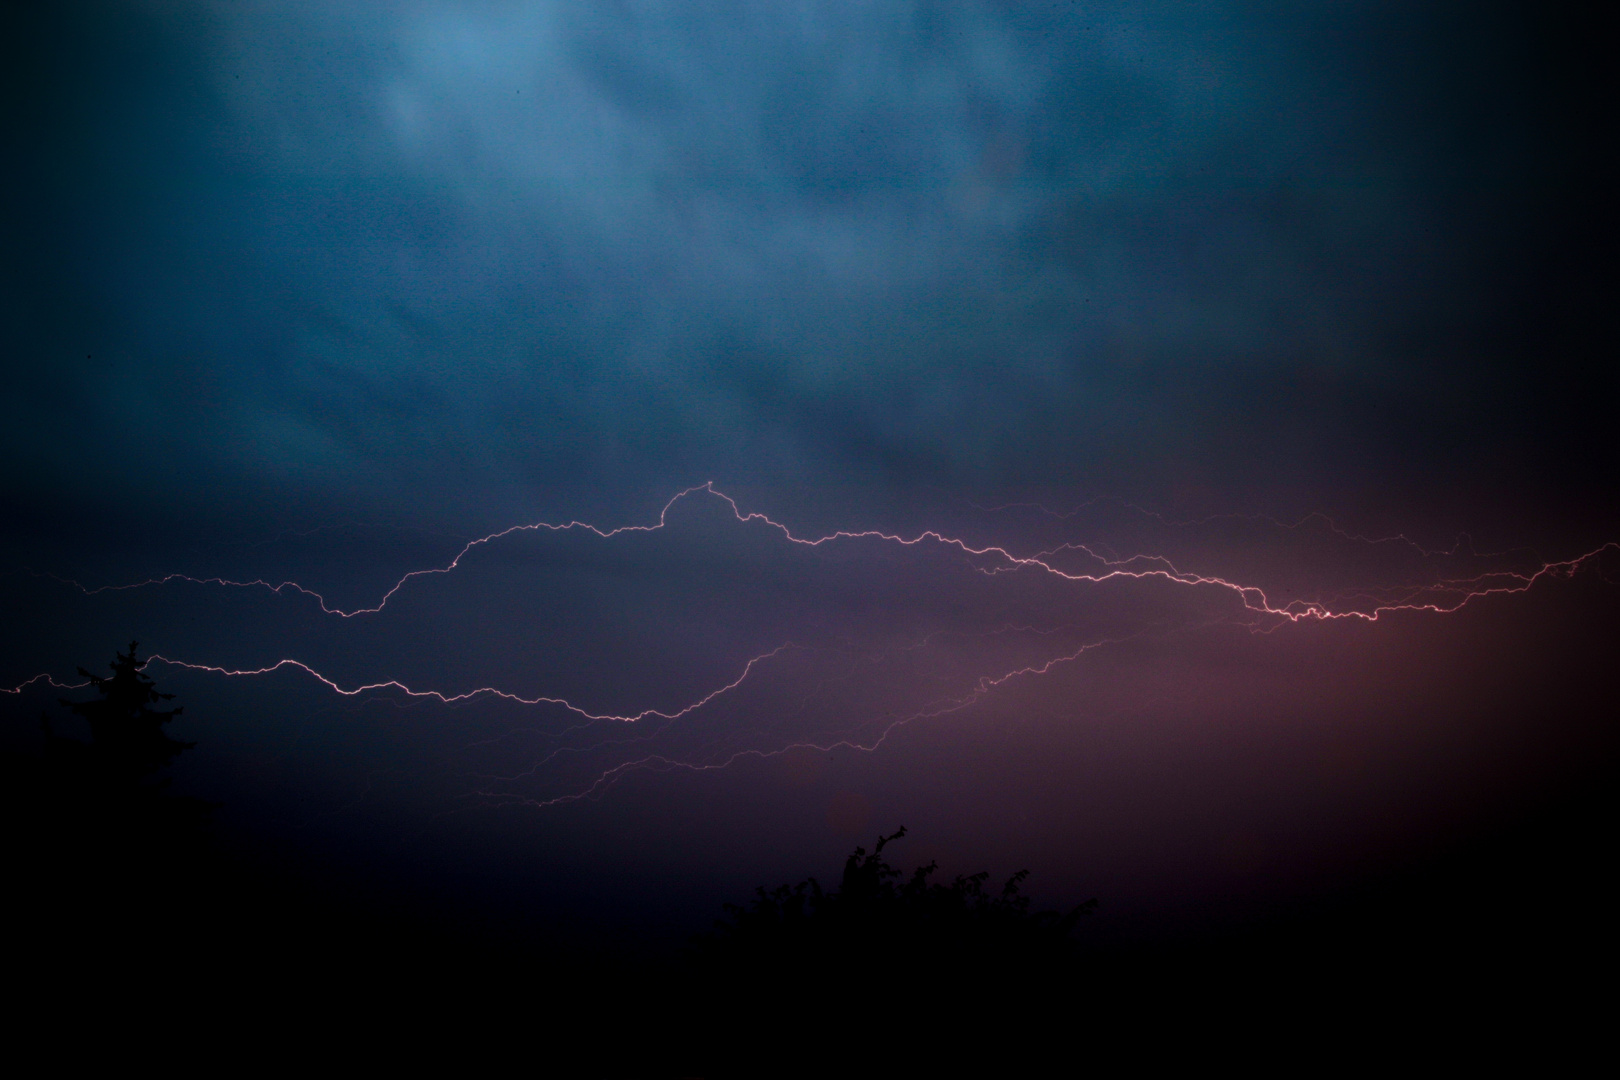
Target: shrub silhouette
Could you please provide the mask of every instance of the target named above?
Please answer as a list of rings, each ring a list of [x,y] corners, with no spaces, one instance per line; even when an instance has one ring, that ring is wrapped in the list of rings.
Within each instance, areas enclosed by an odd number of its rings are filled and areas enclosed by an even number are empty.
[[[1031,900],[1020,891],[1029,871],[1015,872],[997,893],[986,889],[988,872],[957,877],[948,884],[931,880],[939,867],[933,862],[905,874],[884,860],[885,847],[907,835],[904,826],[892,835],[880,836],[871,852],[860,846],[846,859],[838,888],[826,891],[814,877],[768,891],[761,886],[748,906],[725,904],[726,917],[703,943],[710,958],[718,963],[779,967],[811,980],[859,957],[868,960],[884,958],[913,967],[953,966],[1025,967],[1065,957],[1072,929],[1097,903],[1092,899],[1068,912],[1031,911]]]
[[[700,942],[695,977],[678,1010],[682,1029],[717,1033],[702,1045],[715,1070],[729,1074],[817,1075],[903,1069],[908,1075],[930,1061],[954,1071],[983,1068],[1005,1071],[1009,1048],[1069,1027],[1087,985],[1078,975],[1087,970],[1070,930],[1097,905],[1093,899],[1067,912],[1035,911],[1022,890],[1028,871],[1015,872],[997,891],[983,872],[935,882],[938,866],[931,862],[906,874],[886,861],[890,845],[907,835],[904,827],[848,855],[837,888],[826,889],[814,878],[768,890],[761,886],[747,905],[725,905],[725,916]]]

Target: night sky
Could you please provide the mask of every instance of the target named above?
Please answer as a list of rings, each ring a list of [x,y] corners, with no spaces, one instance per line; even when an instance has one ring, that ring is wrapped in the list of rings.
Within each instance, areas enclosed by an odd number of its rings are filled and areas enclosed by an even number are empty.
[[[754,884],[831,871],[851,844],[906,824],[910,858],[958,871],[1032,869],[1031,891],[1054,905],[1096,896],[1120,927],[1225,915],[1366,879],[1536,803],[1611,755],[1618,540],[1613,41],[1571,7],[1483,3],[357,3],[353,2],[36,4],[5,33],[0,427],[6,740],[22,746],[73,675],[136,638],[185,708],[177,788],[215,800],[232,835],[395,890],[544,913],[558,933],[680,937]]]

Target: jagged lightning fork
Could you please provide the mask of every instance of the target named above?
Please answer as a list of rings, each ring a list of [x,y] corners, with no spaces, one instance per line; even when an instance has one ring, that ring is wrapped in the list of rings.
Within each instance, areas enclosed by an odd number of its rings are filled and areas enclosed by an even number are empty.
[[[128,584],[89,588],[74,580],[50,575],[54,579],[78,588],[87,595],[130,590],[179,581],[195,584],[249,588],[261,587],[278,594],[287,588],[315,599],[324,613],[346,618],[380,612],[400,589],[415,578],[450,573],[458,567],[465,556],[474,549],[515,533],[530,531],[568,532],[577,529],[591,532],[605,539],[626,533],[655,532],[664,528],[669,508],[695,491],[711,489],[709,483],[688,488],[676,494],[663,506],[656,525],[628,525],[605,530],[589,523],[573,520],[563,524],[540,522],[515,525],[470,541],[445,566],[411,571],[402,576],[373,607],[344,610],[330,606],[323,595],[294,581],[273,584],[263,579],[239,581],[218,577],[201,578],[181,573],[175,573]]]
[[[493,687],[483,687],[451,695],[437,690],[416,690],[395,679],[360,685],[349,690],[304,662],[293,659],[284,659],[270,665],[252,669],[232,669],[221,666],[194,663],[159,655],[147,657],[146,664],[158,662],[177,667],[230,677],[248,677],[266,675],[285,668],[301,670],[337,694],[347,697],[355,697],[374,691],[394,690],[412,698],[428,698],[447,704],[481,698],[496,698],[524,705],[551,705],[560,707],[590,722],[607,721],[634,723],[651,718],[674,720],[699,709],[742,684],[760,663],[774,657],[791,646],[784,644],[749,660],[737,678],[674,712],[648,709],[632,714],[593,713],[562,698],[543,696],[529,698]]]
[[[90,685],[89,681],[77,683],[61,683],[48,673],[41,673],[27,679],[13,687],[0,687],[0,692],[19,696],[28,687],[34,683],[43,681],[46,685],[59,689],[80,689]]]
[[[1525,592],[1544,576],[1569,576],[1586,563],[1620,547],[1612,541],[1575,558],[1544,563],[1533,572],[1492,571],[1469,578],[1444,579],[1436,584],[1390,587],[1406,594],[1396,601],[1366,591],[1360,597],[1372,601],[1370,609],[1336,609],[1321,601],[1292,600],[1277,607],[1262,588],[1216,576],[1181,570],[1163,556],[1139,555],[1113,560],[1084,545],[1065,544],[1023,557],[1000,545],[976,546],[931,529],[909,537],[878,530],[840,530],[815,538],[799,537],[787,526],[760,512],[744,511],[733,498],[707,482],[681,490],[662,506],[656,524],[619,526],[610,530],[575,520],[560,524],[542,522],[513,526],[468,542],[446,566],[409,572],[400,578],[374,607],[345,611],[330,607],[318,593],[292,581],[273,586],[266,581],[240,582],[175,574],[128,585],[89,589],[70,581],[89,595],[137,588],[175,580],[241,586],[259,585],[278,592],[289,587],[316,598],[325,612],[347,618],[381,611],[392,597],[415,577],[451,573],[473,549],[520,531],[568,531],[581,528],[607,540],[625,533],[650,533],[666,528],[669,511],[677,502],[701,491],[725,501],[737,522],[759,523],[776,530],[792,544],[814,547],[840,540],[872,539],[912,547],[928,541],[954,547],[971,556],[1001,560],[1005,565],[980,572],[997,573],[1030,568],[1070,581],[1100,583],[1114,579],[1158,579],[1184,585],[1222,588],[1238,596],[1246,610],[1290,622],[1352,618],[1375,621],[1383,614],[1400,611],[1425,611],[1447,615],[1484,596]],[[488,695],[528,704],[553,704],[569,709],[588,721],[635,719],[621,716],[593,714],[562,699],[543,697],[530,699],[490,686],[458,694],[414,690],[394,680],[365,685],[349,691],[298,661],[288,659],[266,668],[240,671],[161,658],[168,662],[229,675],[264,674],[287,665],[300,666],[336,692],[350,696],[370,690],[394,688],[411,697],[431,697],[448,703]],[[1107,567],[1096,573],[1067,571],[1048,560],[1061,550],[1081,550]],[[61,683],[43,672],[3,691],[15,695],[39,680],[60,689],[77,689],[87,684]],[[668,716],[653,709],[637,716]]]
[[[1291,601],[1280,607],[1273,605],[1262,588],[1233,581],[1220,576],[1179,570],[1160,556],[1141,555],[1122,560],[1101,560],[1110,568],[1100,573],[1069,572],[1047,562],[1050,552],[1020,557],[1001,545],[976,546],[934,530],[925,530],[910,537],[878,530],[840,530],[815,538],[797,537],[789,527],[760,512],[743,510],[735,500],[708,482],[683,489],[666,502],[653,525],[629,525],[606,529],[576,519],[563,524],[541,522],[515,525],[468,542],[446,566],[412,571],[402,576],[373,607],[344,610],[330,606],[320,593],[289,580],[273,586],[262,578],[247,582],[173,574],[127,585],[92,588],[61,578],[89,595],[179,581],[240,587],[263,587],[277,593],[289,588],[315,598],[323,612],[345,618],[379,613],[405,585],[416,578],[452,573],[472,550],[518,532],[585,530],[605,539],[629,533],[650,533],[665,529],[670,508],[696,492],[705,492],[725,502],[738,522],[763,524],[780,532],[788,542],[813,548],[836,541],[870,539],[911,547],[930,541],[955,548],[970,556],[1000,558],[1012,569],[1034,568],[1074,582],[1098,583],[1119,578],[1142,579],[1155,578],[1190,586],[1210,586],[1233,591],[1249,611],[1292,621],[1359,618],[1375,622],[1382,613],[1407,610],[1452,613],[1480,596],[1524,591],[1548,573],[1569,572],[1597,556],[1620,547],[1613,541],[1573,559],[1547,563],[1530,574],[1500,571],[1429,587],[1434,592],[1462,593],[1462,598],[1450,606],[1434,600],[1378,604],[1371,610],[1335,610],[1320,602]],[[1161,568],[1129,569],[1128,565],[1139,560],[1165,563]],[[1467,585],[1508,577],[1517,584]],[[1406,538],[1390,537],[1363,542],[1380,543]]]
[[[487,799],[489,805],[519,805],[539,809],[597,798],[626,775],[639,770],[705,772],[723,770],[745,758],[768,760],[794,750],[809,750],[826,753],[840,748],[869,753],[876,751],[894,731],[914,721],[936,718],[966,709],[982,700],[995,689],[1015,678],[1045,675],[1058,665],[1075,661],[1089,652],[1125,639],[1105,639],[1086,644],[1071,653],[1009,670],[1000,675],[979,677],[971,691],[959,697],[940,700],[890,721],[869,743],[848,737],[823,743],[800,741],[770,750],[746,749],[735,751],[721,761],[709,762],[682,761],[659,753],[619,764],[602,772],[587,786],[579,791],[543,799],[537,799],[509,792],[474,791],[468,797]],[[532,773],[532,768],[515,777],[505,778],[515,780]]]

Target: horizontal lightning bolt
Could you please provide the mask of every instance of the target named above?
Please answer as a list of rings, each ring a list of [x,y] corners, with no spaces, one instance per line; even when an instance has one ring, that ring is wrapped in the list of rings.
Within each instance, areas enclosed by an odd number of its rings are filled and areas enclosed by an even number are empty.
[[[284,659],[264,667],[249,669],[232,669],[221,666],[194,663],[157,655],[147,658],[146,664],[157,663],[229,677],[249,677],[265,675],[287,668],[302,671],[335,693],[347,697],[355,697],[374,691],[395,690],[410,698],[431,699],[447,704],[483,698],[494,698],[525,705],[554,705],[589,721],[614,721],[633,723],[650,718],[674,720],[698,709],[740,685],[758,664],[776,656],[789,646],[785,644],[748,660],[738,678],[674,712],[649,709],[633,714],[593,713],[562,698],[543,696],[529,698],[493,687],[483,687],[459,693],[448,694],[435,690],[416,690],[397,680],[388,680],[345,688],[309,665],[295,659]]]
[[[1165,555],[1138,554],[1116,559],[1095,545],[1066,542],[1023,556],[1000,544],[976,545],[932,528],[910,535],[873,529],[842,529],[819,536],[799,536],[787,525],[759,512],[748,511],[710,482],[686,488],[665,502],[655,523],[604,528],[584,522],[518,524],[467,542],[446,565],[404,573],[373,606],[342,610],[299,582],[240,581],[175,574],[134,583],[90,588],[68,581],[87,595],[126,591],[174,582],[298,592],[314,599],[323,613],[345,619],[380,613],[415,578],[451,574],[474,550],[522,532],[585,532],[605,540],[632,533],[653,533],[667,528],[670,511],[683,500],[700,495],[723,501],[737,523],[774,529],[787,544],[813,548],[843,542],[870,541],[910,548],[928,544],[954,548],[978,563],[972,569],[991,576],[1027,570],[1082,584],[1152,580],[1231,593],[1246,612],[1275,621],[1249,626],[1261,632],[1299,622],[1357,619],[1371,623],[1392,612],[1450,614],[1483,597],[1524,593],[1544,579],[1572,577],[1584,566],[1620,548],[1614,541],[1572,558],[1547,562],[1532,570],[1499,570],[1416,585],[1366,587],[1338,596],[1341,602],[1295,600],[1276,604],[1262,587],[1180,567]],[[657,752],[618,762],[567,793],[541,799],[492,788],[471,793],[487,805],[551,806],[597,797],[623,777],[638,770],[712,771],[746,758],[770,759],[793,750],[874,752],[899,726],[967,709],[1013,679],[1039,677],[1117,639],[1107,639],[1038,663],[1015,665],[996,675],[979,677],[968,690],[886,719],[873,736],[792,741],[778,748],[719,751],[714,761]],[[346,686],[299,659],[285,658],[263,667],[235,668],[155,655],[146,661],[229,678],[261,677],[285,669],[296,669],[337,695],[349,698],[388,692],[449,705],[477,700],[499,700],[527,706],[553,707],[578,721],[557,738],[594,724],[647,725],[646,735],[611,742],[622,747],[655,740],[675,724],[738,689],[775,658],[794,646],[790,642],[748,659],[734,679],[671,711],[651,708],[632,713],[596,712],[558,696],[526,696],[489,685],[458,692],[417,688],[395,679]],[[1370,538],[1346,531],[1324,515],[1311,514],[1291,524],[1256,515],[1226,515],[1180,523],[1130,504],[1125,505],[1168,526],[1183,527],[1226,519],[1258,520],[1294,530],[1318,519],[1344,539],[1371,545],[1402,544],[1426,556],[1452,556],[1461,550],[1462,540],[1449,551],[1429,552],[1402,535]],[[528,779],[560,754],[588,752],[589,747],[563,746],[516,775],[486,777],[495,786]],[[80,689],[89,683],[64,683],[43,672],[2,691],[18,696],[35,683],[61,689]],[[1075,570],[1059,565],[1060,556],[1077,553],[1093,561],[1094,568]],[[843,727],[844,731],[873,730],[877,720]],[[911,649],[927,647],[932,634]]]
[[[1081,545],[1066,545],[1022,557],[999,545],[976,546],[934,530],[925,530],[909,537],[879,530],[840,530],[815,538],[797,537],[790,527],[762,513],[743,510],[734,499],[708,482],[681,490],[663,506],[654,525],[625,525],[610,529],[575,520],[560,524],[543,522],[515,525],[468,542],[445,566],[411,571],[402,576],[374,606],[344,610],[330,605],[322,594],[290,580],[275,585],[265,580],[236,581],[218,577],[200,578],[178,573],[125,585],[90,587],[62,578],[88,595],[141,588],[178,581],[236,587],[262,587],[278,594],[290,589],[315,599],[324,613],[346,618],[379,613],[412,579],[454,572],[469,552],[520,532],[581,530],[606,539],[630,533],[653,533],[666,528],[669,511],[680,501],[700,492],[724,501],[737,521],[746,524],[758,523],[775,530],[793,545],[817,547],[839,541],[874,540],[910,547],[929,542],[956,548],[969,556],[998,558],[1006,564],[998,570],[1037,569],[1068,581],[1095,584],[1117,579],[1157,579],[1189,586],[1208,586],[1232,591],[1249,611],[1290,621],[1356,618],[1375,622],[1382,614],[1401,611],[1455,612],[1473,600],[1485,596],[1526,591],[1541,577],[1567,575],[1606,552],[1620,550],[1620,544],[1610,542],[1572,559],[1545,563],[1534,572],[1495,571],[1464,579],[1446,579],[1437,585],[1412,587],[1411,599],[1378,603],[1370,610],[1333,608],[1324,603],[1295,600],[1278,607],[1261,587],[1239,583],[1220,576],[1181,570],[1163,556],[1141,555],[1112,561]],[[1047,561],[1062,550],[1082,550],[1108,567],[1097,574],[1065,570]],[[1343,536],[1373,544],[1407,540],[1402,536],[1367,540],[1334,527]],[[1420,597],[1449,594],[1453,601]]]

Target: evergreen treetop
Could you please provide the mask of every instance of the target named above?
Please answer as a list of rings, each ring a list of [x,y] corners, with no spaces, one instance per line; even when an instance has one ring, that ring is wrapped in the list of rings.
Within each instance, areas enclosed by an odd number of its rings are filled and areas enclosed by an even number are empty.
[[[171,738],[163,729],[183,708],[163,709],[153,707],[175,696],[157,691],[153,680],[143,672],[147,662],[138,657],[138,642],[131,642],[127,653],[118,653],[110,665],[111,677],[96,676],[80,666],[78,671],[98,693],[99,698],[79,703],[62,699],[60,703],[89,722],[93,754],[105,768],[134,780],[158,770],[194,744]]]

